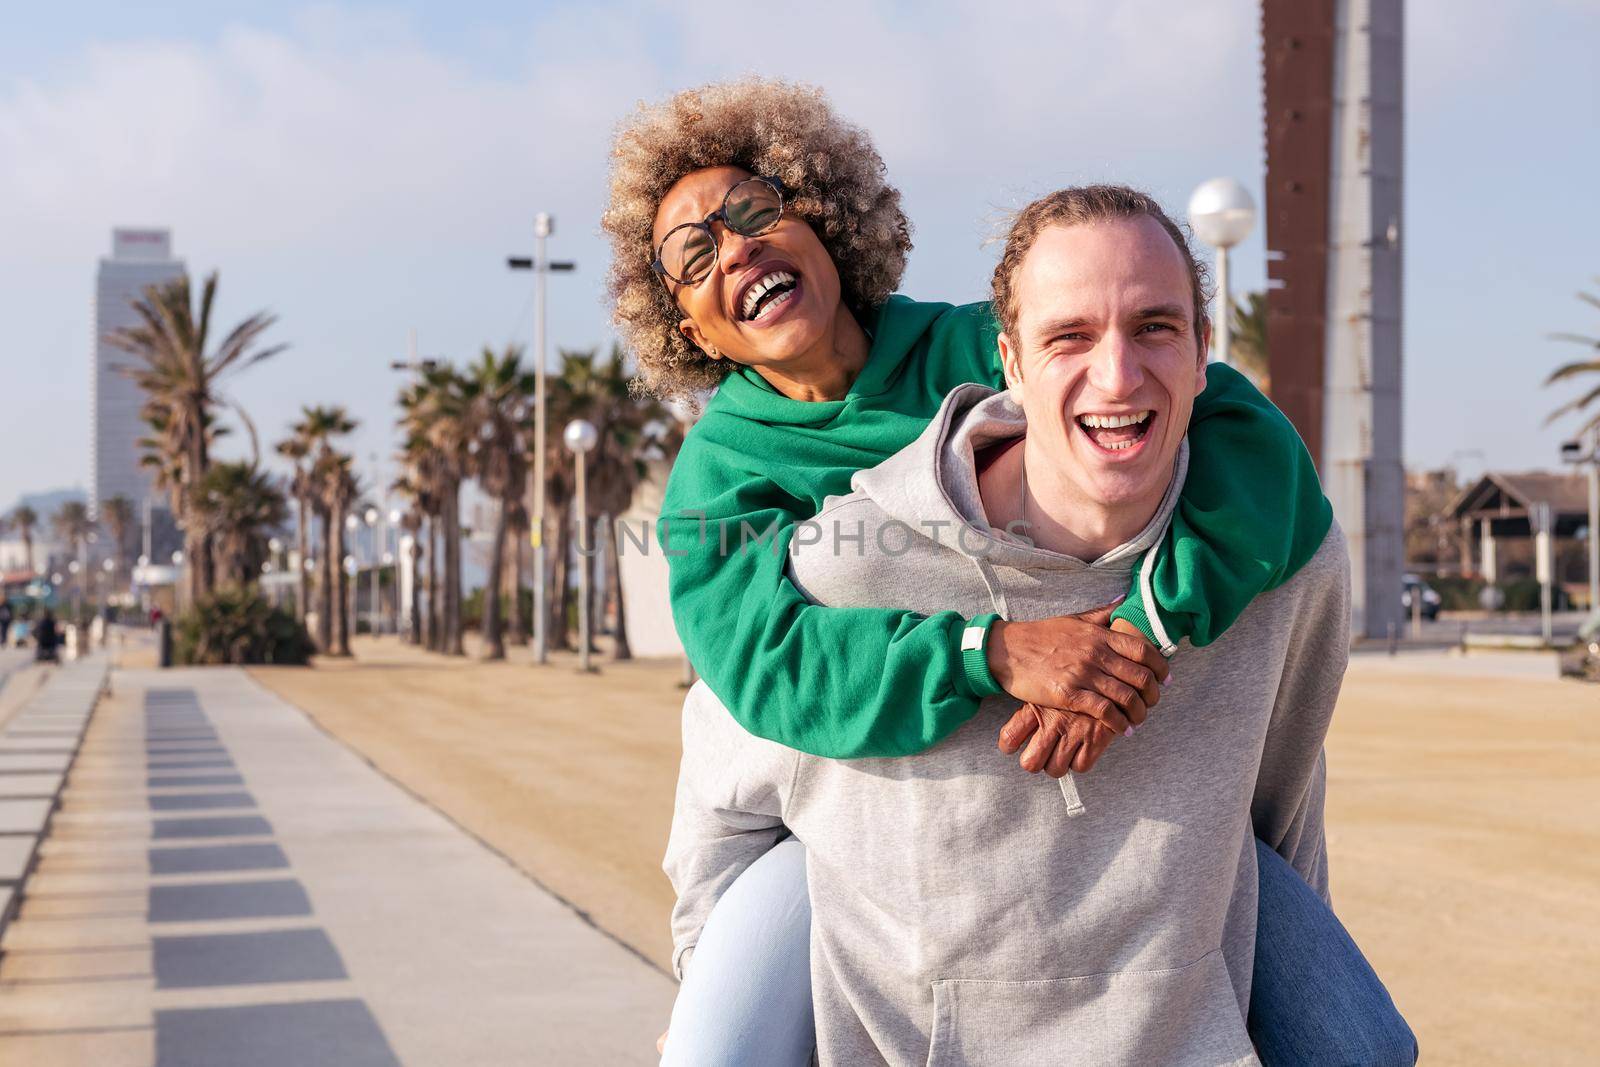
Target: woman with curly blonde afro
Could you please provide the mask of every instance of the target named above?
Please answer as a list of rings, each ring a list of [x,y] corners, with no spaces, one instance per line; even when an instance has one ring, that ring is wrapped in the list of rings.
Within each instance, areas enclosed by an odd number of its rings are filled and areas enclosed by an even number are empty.
[[[674,291],[684,288],[654,269],[658,212],[686,175],[705,182],[708,201],[720,201],[729,188],[722,178],[759,176],[783,183],[783,216],[805,224],[835,268],[839,311],[863,323],[898,287],[912,243],[898,190],[887,183],[881,159],[865,133],[837,117],[819,91],[775,82],[746,81],[681,93],[655,109],[645,109],[618,138],[613,155],[610,204],[603,220],[615,250],[609,281],[618,323],[649,385],[660,394],[689,395],[713,387],[738,366],[679,326],[685,316]],[[752,356],[759,360],[764,346],[752,346]],[[723,270],[731,269],[722,248]]]
[[[1156,703],[1177,641],[1215,641],[1256,594],[1291,577],[1323,541],[1329,512],[1295,429],[1240,374],[1213,364],[1188,426],[1191,458],[1176,521],[1124,601],[1087,615],[1028,621],[885,609],[834,609],[811,603],[785,574],[785,557],[798,523],[817,514],[825,497],[847,493],[854,472],[880,463],[918,438],[954,387],[971,381],[1003,389],[996,317],[987,302],[956,306],[895,296],[911,246],[910,227],[869,136],[837,115],[818,89],[748,78],[686,91],[634,113],[616,136],[605,228],[614,249],[609,283],[617,324],[652,392],[707,401],[669,476],[658,534],[670,562],[670,596],[678,634],[704,683],[750,733],[814,755],[835,758],[907,756],[932,747],[975,714],[985,697],[1015,698],[999,744],[1029,772],[1086,773],[1115,737],[1131,732]],[[806,1063],[812,1049],[804,849],[772,834],[774,847],[755,864],[720,869],[709,855],[702,875],[717,886],[712,916],[675,911],[676,970],[697,959],[675,1011],[664,1063]],[[1179,229],[1149,199],[1111,197],[1016,228],[995,277],[996,310],[1005,317],[1017,264],[1039,228],[1145,215],[1163,224],[1183,254],[1194,287],[1195,336],[1208,338],[1203,275]]]

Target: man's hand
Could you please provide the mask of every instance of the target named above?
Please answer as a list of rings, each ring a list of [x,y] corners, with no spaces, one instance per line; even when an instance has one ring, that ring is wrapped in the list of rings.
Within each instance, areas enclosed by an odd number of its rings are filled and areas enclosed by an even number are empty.
[[[1083,713],[1065,712],[1024,703],[1001,730],[998,743],[1000,750],[1007,755],[1015,754],[1027,742],[1018,763],[1029,773],[1044,772],[1054,778],[1060,778],[1070,770],[1086,774],[1117,736],[1097,720]]]
[[[987,660],[997,682],[1013,697],[1043,709],[1083,713],[1100,721],[1115,735],[1143,722],[1159,698],[1159,688],[1169,674],[1166,659],[1140,633],[1108,628],[1116,602],[1086,613],[1031,622],[995,622],[988,633]]]

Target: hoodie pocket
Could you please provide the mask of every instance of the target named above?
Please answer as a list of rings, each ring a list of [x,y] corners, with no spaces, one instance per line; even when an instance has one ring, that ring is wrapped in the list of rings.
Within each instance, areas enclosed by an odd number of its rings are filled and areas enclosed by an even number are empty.
[[[1025,981],[943,980],[934,982],[935,1022],[927,1067],[1014,1067],[1025,1064],[1043,1067],[1143,1067],[1154,1064],[1187,1067],[1258,1064],[1220,948],[1182,968],[1116,972],[1077,977]]]

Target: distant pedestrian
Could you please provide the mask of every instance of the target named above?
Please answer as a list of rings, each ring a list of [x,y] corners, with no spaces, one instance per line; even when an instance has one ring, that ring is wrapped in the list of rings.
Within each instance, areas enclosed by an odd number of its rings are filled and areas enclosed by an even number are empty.
[[[0,598],[0,649],[7,646],[11,627],[13,620],[13,614],[8,602]]]
[[[36,650],[35,657],[38,662],[53,662],[58,659],[57,650],[60,640],[59,632],[52,612],[46,608],[34,628],[34,639]]]

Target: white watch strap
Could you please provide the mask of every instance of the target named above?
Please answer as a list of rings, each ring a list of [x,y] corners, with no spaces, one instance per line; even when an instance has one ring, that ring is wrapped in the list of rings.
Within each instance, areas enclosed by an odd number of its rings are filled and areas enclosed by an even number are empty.
[[[964,629],[961,644],[961,650],[965,652],[982,649],[987,631],[983,626],[969,626]]]

